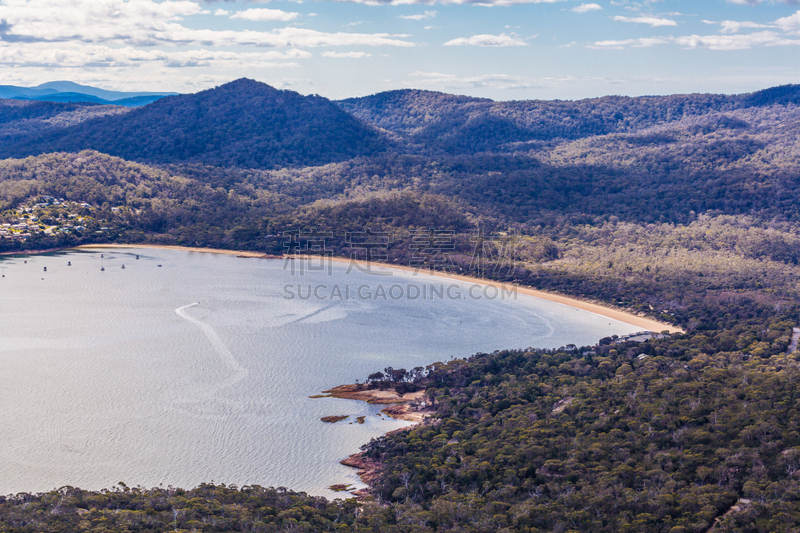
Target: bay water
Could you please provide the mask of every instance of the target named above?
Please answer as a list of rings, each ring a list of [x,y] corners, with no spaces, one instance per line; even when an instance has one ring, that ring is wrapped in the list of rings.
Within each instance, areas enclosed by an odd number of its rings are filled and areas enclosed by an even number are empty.
[[[640,328],[559,304],[422,274],[384,269],[368,271],[347,264],[258,259],[177,250],[108,248],[0,258],[0,494],[45,491],[67,485],[90,489],[109,488],[121,481],[128,485],[192,487],[202,482],[286,487],[316,495],[342,497],[327,488],[336,482],[363,487],[352,469],[338,463],[372,438],[409,424],[379,415],[380,407],[357,401],[310,397],[325,389],[359,380],[388,366],[406,369],[498,349],[593,344],[607,335],[632,333]],[[321,416],[350,415],[336,425],[319,421]]]

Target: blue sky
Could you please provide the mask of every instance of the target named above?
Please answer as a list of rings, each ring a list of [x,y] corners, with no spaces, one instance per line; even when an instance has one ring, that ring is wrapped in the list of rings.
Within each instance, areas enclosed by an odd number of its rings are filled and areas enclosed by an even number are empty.
[[[195,92],[246,76],[277,87],[337,99],[401,88],[418,88],[504,100],[531,99],[575,99],[615,94],[636,95],[702,92],[741,93],[787,83],[800,83],[800,2],[796,0],[611,1],[535,0],[354,0],[326,1],[76,0],[0,0],[0,84],[33,86],[52,80],[69,80],[115,90]]]

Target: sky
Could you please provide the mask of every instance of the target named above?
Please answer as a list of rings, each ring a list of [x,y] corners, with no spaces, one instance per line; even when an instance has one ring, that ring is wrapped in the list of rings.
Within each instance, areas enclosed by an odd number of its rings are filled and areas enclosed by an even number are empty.
[[[31,86],[50,81],[67,80],[111,90],[197,92],[246,76],[279,88],[340,99],[406,87],[504,100],[551,99],[573,100],[616,94],[631,96],[688,93],[742,93],[800,81],[800,0],[589,0],[247,0],[225,1],[179,0],[0,0],[0,84]]]

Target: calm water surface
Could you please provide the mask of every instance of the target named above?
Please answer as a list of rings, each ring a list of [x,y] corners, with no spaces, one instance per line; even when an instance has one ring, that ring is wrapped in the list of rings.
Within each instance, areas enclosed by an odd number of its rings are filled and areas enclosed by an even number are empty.
[[[353,470],[337,463],[372,438],[407,424],[378,416],[379,408],[357,401],[308,398],[326,388],[355,381],[387,366],[410,368],[495,349],[590,344],[607,335],[631,333],[638,328],[572,308],[520,295],[506,298],[460,283],[403,272],[381,277],[336,264],[330,270],[292,269],[281,260],[244,259],[231,256],[155,249],[108,249],[0,259],[0,384],[0,494],[43,491],[66,485],[98,490],[116,484],[191,487],[205,481],[243,485],[284,486],[318,495],[339,496],[326,488],[335,482],[362,486]],[[319,417],[344,414],[352,418],[336,424],[321,423]],[[430,297],[431,286],[445,291],[445,298]],[[424,287],[427,298],[409,299]],[[365,424],[355,424],[355,416],[367,416]],[[308,299],[309,287],[317,293]]]

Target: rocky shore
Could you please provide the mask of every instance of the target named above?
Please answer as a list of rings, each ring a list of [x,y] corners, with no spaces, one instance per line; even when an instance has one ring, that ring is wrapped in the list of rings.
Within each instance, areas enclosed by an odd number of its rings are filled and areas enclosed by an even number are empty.
[[[385,404],[390,406],[381,410],[385,415],[396,419],[418,423],[434,412],[426,402],[424,390],[400,394],[394,389],[370,389],[362,385],[342,385],[322,392],[328,397],[365,401],[371,404]]]
[[[364,401],[371,404],[384,404],[388,406],[380,411],[391,418],[412,422],[416,425],[422,422],[435,411],[427,404],[424,391],[418,391],[400,394],[394,389],[369,389],[364,385],[351,385],[338,386],[323,392],[325,396],[338,398]],[[362,453],[356,453],[341,461],[341,464],[357,469],[357,474],[364,484],[370,485],[379,473],[381,464],[366,457]],[[350,493],[360,500],[369,497],[368,489],[359,489]],[[413,425],[394,431],[405,431],[414,426]]]

